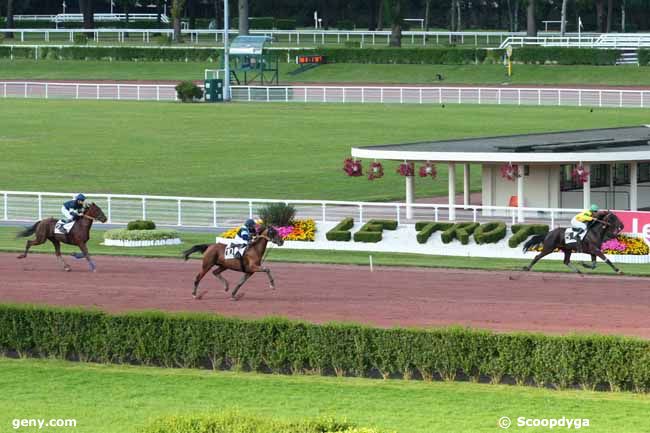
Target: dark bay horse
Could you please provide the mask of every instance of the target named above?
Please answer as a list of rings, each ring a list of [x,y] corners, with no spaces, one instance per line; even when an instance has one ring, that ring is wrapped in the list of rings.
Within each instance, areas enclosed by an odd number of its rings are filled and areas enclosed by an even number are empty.
[[[88,261],[89,269],[94,272],[96,268],[95,264],[91,259],[88,253],[87,244],[90,237],[90,230],[95,219],[105,223],[107,219],[102,210],[94,203],[85,206],[82,217],[77,221],[67,235],[53,233],[58,219],[52,218],[43,219],[32,226],[18,233],[17,238],[30,236],[36,233],[36,239],[27,241],[24,253],[18,256],[19,260],[26,257],[30,248],[44,243],[48,240],[54,245],[57,260],[62,264],[65,271],[71,271],[70,266],[66,263],[61,254],[61,243],[69,244],[78,246],[83,254],[74,256],[77,258],[84,258]]]
[[[225,259],[225,252],[227,245],[221,243],[196,245],[187,250],[182,253],[185,260],[188,260],[189,256],[196,252],[204,253],[203,257],[201,270],[197,275],[195,279],[192,295],[196,299],[198,286],[200,282],[213,266],[217,266],[213,273],[224,285],[226,293],[229,289],[229,284],[227,280],[222,277],[221,273],[227,270],[232,270],[245,273],[234,289],[231,294],[232,300],[238,300],[237,293],[241,286],[256,272],[263,272],[267,274],[271,289],[275,289],[274,281],[271,270],[262,266],[262,262],[268,243],[273,242],[279,246],[283,246],[283,241],[277,230],[272,227],[266,228],[262,227],[259,234],[251,243],[241,259]]]
[[[603,253],[601,249],[602,243],[609,239],[616,237],[624,228],[623,224],[614,213],[607,211],[603,211],[596,214],[596,220],[588,227],[588,231],[581,243],[581,248],[580,252],[591,255],[592,259],[592,264],[589,268],[595,268],[595,263],[596,257],[600,258],[604,261],[618,274],[622,274],[622,271],[613,264]],[[565,228],[560,228],[555,229],[544,235],[538,235],[533,237],[524,244],[523,251],[526,252],[539,245],[543,245],[543,249],[532,261],[529,265],[522,268],[528,272],[539,260],[551,253],[557,248],[564,252],[564,264],[576,273],[582,274],[570,261],[571,254],[577,252],[577,243],[569,245],[565,244]]]

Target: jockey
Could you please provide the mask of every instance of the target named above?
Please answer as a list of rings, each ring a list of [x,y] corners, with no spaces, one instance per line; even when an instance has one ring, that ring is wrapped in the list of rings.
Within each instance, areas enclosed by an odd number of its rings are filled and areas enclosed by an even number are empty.
[[[239,230],[236,235],[234,243],[239,244],[244,244],[248,245],[253,239],[256,235],[256,225],[254,219],[247,219],[244,224]]]
[[[580,238],[582,240],[586,234],[588,227],[588,223],[596,220],[595,215],[599,210],[599,206],[592,204],[589,210],[585,210],[578,214],[572,219],[571,224],[575,232],[576,231]]]
[[[86,198],[83,194],[79,194],[72,200],[66,201],[63,205],[61,209],[63,215],[65,219],[65,223],[67,223],[78,220],[83,212],[84,207],[84,203]]]

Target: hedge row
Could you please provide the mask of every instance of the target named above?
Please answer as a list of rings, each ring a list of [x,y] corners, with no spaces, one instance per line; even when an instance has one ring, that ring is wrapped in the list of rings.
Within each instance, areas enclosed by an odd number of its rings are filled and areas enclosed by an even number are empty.
[[[455,224],[451,223],[433,222],[424,221],[422,222],[417,222],[415,227],[417,232],[416,238],[419,243],[423,244],[427,242],[431,235],[437,231],[444,231],[448,229]]]
[[[638,61],[640,66],[646,66],[650,65],[650,50],[646,49],[642,49],[638,50]]]
[[[584,48],[548,47],[524,47],[514,49],[512,58],[514,62],[521,63],[537,64],[552,63],[563,65],[615,65],[617,60],[621,54],[620,50]]]
[[[383,230],[397,230],[397,221],[393,220],[382,220],[374,219],[369,221],[360,228],[360,230],[355,233],[353,238],[355,242],[369,242],[374,243],[382,241],[382,234]]]
[[[38,53],[34,47],[9,47],[0,45],[0,58],[13,58],[36,59],[34,58],[57,60],[100,60],[131,61],[135,60],[146,61],[194,61],[201,62],[210,61],[217,62],[218,54],[215,49],[207,48],[199,48],[195,49],[189,48],[173,48],[155,47],[149,48],[117,47],[76,46],[66,47],[44,46],[38,47]]]
[[[448,228],[441,234],[441,238],[442,242],[446,244],[449,243],[455,239],[458,239],[463,245],[467,245],[469,242],[469,238],[475,230],[479,227],[479,223],[472,223],[468,222],[466,223],[461,223],[455,224]]]
[[[548,233],[549,229],[549,225],[539,224],[516,224],[511,227],[512,235],[508,241],[509,247],[515,248],[524,241],[531,235],[544,235]]]
[[[330,241],[350,241],[352,237],[350,230],[353,226],[354,222],[353,218],[348,217],[343,219],[339,224],[326,233],[326,239]]]
[[[537,334],[497,334],[492,332],[457,328],[431,329],[373,328],[350,324],[317,325],[274,318],[250,321],[204,314],[166,314],[157,312],[110,315],[99,311],[31,306],[0,305],[0,350],[3,354],[110,363],[128,363],[169,367],[231,369],[298,374],[306,372],[363,377],[442,379],[451,381],[461,376],[474,380],[488,379],[493,383],[500,383],[507,377],[519,383],[564,388],[578,385],[588,389],[600,387],[612,390],[628,389],[643,392],[650,390],[650,341],[611,336],[552,336]]]
[[[474,232],[474,238],[477,244],[496,243],[502,239],[505,238],[507,229],[506,224],[502,222],[491,222],[484,224],[480,225]]]

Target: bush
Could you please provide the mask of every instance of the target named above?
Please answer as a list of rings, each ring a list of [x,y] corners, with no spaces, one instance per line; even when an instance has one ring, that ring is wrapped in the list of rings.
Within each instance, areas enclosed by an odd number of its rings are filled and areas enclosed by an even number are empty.
[[[189,368],[236,369],[297,374],[307,371],[329,374],[390,377],[394,375],[411,377],[414,370],[427,381],[438,377],[453,380],[459,374],[472,378],[488,376],[494,384],[508,377],[522,384],[533,383],[544,386],[593,388],[606,386],[611,390],[649,390],[650,384],[650,341],[622,337],[591,335],[553,336],[525,333],[499,334],[462,328],[421,329],[411,328],[373,328],[351,324],[330,324],[320,325],[275,318],[249,321],[206,314],[171,314],[153,312],[110,315],[103,311],[18,305],[0,305],[0,353],[94,362]],[[195,431],[181,429],[172,431]]]
[[[127,230],[152,230],[156,229],[156,226],[154,222],[149,220],[134,220],[136,221],[132,221],[127,224]]]
[[[416,222],[416,231],[418,231],[416,238],[419,243],[423,244],[427,242],[431,235],[437,231],[444,231],[448,229],[455,224],[451,223],[432,222]]]
[[[353,227],[354,223],[354,219],[349,217],[344,219],[336,226],[326,233],[326,239],[330,241],[351,241],[352,236],[349,230]]]
[[[638,61],[640,66],[648,66],[650,63],[650,50],[646,49],[639,49],[637,55],[638,53]]]
[[[171,45],[173,41],[173,37],[170,35],[165,34],[161,34],[155,38],[155,42],[159,45],[164,46],[169,46]]]
[[[214,48],[183,49],[162,47],[154,47],[148,48],[123,46],[119,47],[105,47],[90,45],[81,45],[77,46],[39,46],[39,54],[40,58],[54,58],[62,60],[91,60],[136,61],[179,61],[207,62],[217,61],[219,54]],[[24,59],[35,59],[35,48],[16,46],[13,50],[13,58]],[[9,58],[12,53],[9,47],[0,47],[0,57]]]
[[[296,211],[295,207],[284,203],[273,203],[266,205],[258,210],[258,214],[264,224],[279,227],[283,227],[292,225],[295,217]]]
[[[176,90],[178,99],[184,103],[202,99],[203,95],[203,91],[201,88],[191,81],[183,81],[176,85],[175,90]]]
[[[354,242],[370,242],[375,243],[382,240],[382,234],[383,230],[397,230],[397,221],[393,220],[371,220],[361,227],[359,231],[354,234]]]
[[[274,28],[274,17],[255,17],[253,18],[249,18],[249,25],[250,29],[262,29],[266,30]]]
[[[296,21],[295,19],[279,19],[275,20],[275,28],[279,30],[295,30],[297,26]]]
[[[318,52],[328,58],[328,63],[351,63],[374,64],[471,64],[480,62],[486,57],[483,49],[448,48],[386,48],[358,49],[359,43],[350,41],[353,47],[337,48],[322,47]]]
[[[340,30],[353,30],[355,29],[355,25],[353,21],[349,20],[338,20],[335,27]]]
[[[548,233],[549,229],[548,225],[538,224],[516,224],[511,227],[512,235],[508,241],[509,247],[515,248],[524,241],[531,235],[544,235]]]
[[[119,240],[139,241],[152,240],[176,239],[180,237],[179,232],[172,230],[135,230],[113,229],[105,232],[104,239]]]
[[[468,244],[470,236],[479,225],[478,223],[471,223],[461,223],[455,224],[450,227],[443,232],[441,236],[442,241],[446,244],[449,243],[455,239],[457,239],[464,245]]]
[[[73,40],[75,45],[85,45],[87,44],[89,40],[88,36],[84,33],[76,33],[78,34],[74,34]]]
[[[536,64],[540,64],[551,63],[563,65],[615,65],[621,54],[620,50],[585,48],[547,47],[524,47],[514,49],[512,60],[517,63]]]
[[[507,229],[506,224],[502,222],[491,222],[484,224],[480,225],[474,232],[474,238],[477,244],[496,243],[502,239],[505,238]]]

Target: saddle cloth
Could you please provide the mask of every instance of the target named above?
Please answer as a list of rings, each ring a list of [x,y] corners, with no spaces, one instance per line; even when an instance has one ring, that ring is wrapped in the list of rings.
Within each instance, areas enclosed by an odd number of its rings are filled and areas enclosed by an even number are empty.
[[[239,259],[243,257],[248,246],[244,244],[231,244],[225,247],[225,260],[234,259]]]
[[[57,234],[66,234],[70,232],[75,223],[75,221],[74,221],[67,223],[66,224],[64,220],[59,220],[55,225],[54,233]]]
[[[575,229],[571,227],[570,227],[565,230],[565,244],[571,244],[576,243],[578,239],[582,239],[586,233],[586,231],[581,233],[580,233]]]

